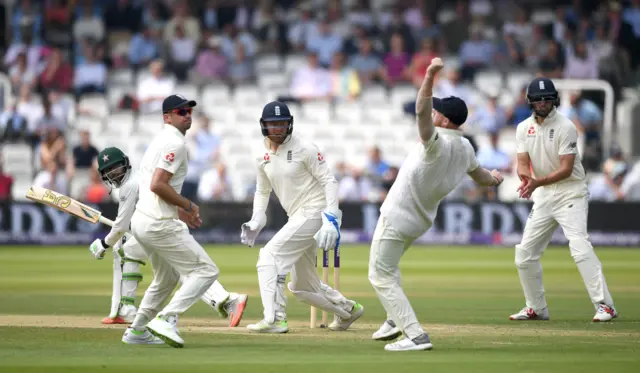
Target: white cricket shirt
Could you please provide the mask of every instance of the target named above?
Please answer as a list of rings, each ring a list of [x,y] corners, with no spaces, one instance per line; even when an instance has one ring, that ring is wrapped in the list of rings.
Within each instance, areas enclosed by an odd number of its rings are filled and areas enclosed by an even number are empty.
[[[381,213],[395,230],[407,236],[417,238],[430,229],[436,216],[440,201],[450,193],[467,175],[479,166],[473,148],[467,139],[463,137],[462,131],[442,128],[436,128],[430,139],[426,143],[421,142],[415,145],[401,167],[397,177],[380,209]]]
[[[117,194],[119,204],[117,217],[114,221],[114,225],[109,233],[104,240],[109,246],[114,246],[125,233],[129,231],[131,219],[135,211],[135,207],[138,200],[138,191],[139,189],[137,176],[135,171],[130,169],[130,174],[123,184],[118,188],[113,191]]]
[[[530,158],[533,171],[535,177],[544,177],[557,170],[560,166],[560,155],[575,154],[576,156],[571,176],[555,184],[573,183],[585,180],[585,172],[577,148],[578,134],[575,124],[565,116],[554,109],[541,124],[537,123],[533,115],[518,124],[516,132],[517,148],[517,153],[528,153]]]
[[[337,181],[328,166],[322,154],[314,144],[299,139],[295,135],[291,135],[290,139],[278,147],[276,153],[270,150],[266,138],[261,151],[257,153],[255,159],[258,168],[257,177],[256,195],[269,195],[272,189],[289,217],[302,208],[311,212],[321,211],[328,207],[333,208],[338,208],[337,193]],[[330,201],[327,200],[325,187],[332,183],[336,191],[329,196]]]
[[[176,127],[169,125],[165,125],[165,128],[157,135],[153,139],[142,158],[138,175],[139,181],[139,198],[136,208],[138,211],[152,218],[159,219],[178,219],[178,207],[167,203],[150,190],[150,186],[153,174],[156,168],[161,168],[173,174],[168,184],[179,194],[181,190],[187,171],[187,150],[184,136]]]

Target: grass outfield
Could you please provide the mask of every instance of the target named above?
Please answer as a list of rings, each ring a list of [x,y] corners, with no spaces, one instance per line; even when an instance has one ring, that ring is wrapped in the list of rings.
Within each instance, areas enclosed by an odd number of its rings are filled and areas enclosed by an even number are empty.
[[[345,246],[342,251],[341,291],[347,296],[365,305],[365,316],[348,332],[331,332],[325,329],[308,329],[309,307],[298,302],[288,292],[290,333],[285,335],[259,335],[246,333],[244,326],[261,318],[261,307],[255,269],[258,250],[234,246],[210,246],[208,251],[221,269],[221,281],[228,290],[250,293],[248,308],[240,328],[231,329],[207,306],[200,302],[184,315],[180,323],[186,345],[184,349],[174,349],[167,346],[125,346],[120,341],[124,326],[104,327],[99,322],[108,313],[111,287],[111,255],[103,261],[94,261],[86,247],[52,248],[0,247],[0,372],[225,372],[329,372],[334,373],[370,369],[374,372],[578,372],[603,370],[609,372],[638,372],[640,364],[640,250],[599,248],[598,252],[620,315],[614,322],[601,324],[590,323],[594,311],[578,272],[566,248],[549,249],[543,259],[545,282],[552,321],[525,323],[510,322],[507,316],[523,307],[523,299],[513,260],[513,250],[481,247],[414,248],[406,254],[401,265],[404,286],[423,325],[432,338],[434,350],[425,352],[391,353],[383,351],[383,344],[369,339],[386,316],[367,280],[368,247]],[[138,298],[150,283],[150,269],[145,267]]]

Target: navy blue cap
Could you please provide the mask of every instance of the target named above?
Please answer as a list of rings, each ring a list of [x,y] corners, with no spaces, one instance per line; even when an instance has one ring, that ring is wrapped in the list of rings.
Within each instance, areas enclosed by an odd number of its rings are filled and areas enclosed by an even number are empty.
[[[163,113],[167,112],[174,109],[178,109],[187,106],[192,107],[196,106],[196,101],[192,100],[187,100],[184,96],[180,95],[172,95],[168,97],[163,101],[162,108]]]
[[[454,96],[449,96],[451,97],[439,98],[433,97],[433,109],[439,112],[451,122],[455,125],[459,126],[465,123],[467,119],[468,113],[468,109],[466,103],[461,98]]]

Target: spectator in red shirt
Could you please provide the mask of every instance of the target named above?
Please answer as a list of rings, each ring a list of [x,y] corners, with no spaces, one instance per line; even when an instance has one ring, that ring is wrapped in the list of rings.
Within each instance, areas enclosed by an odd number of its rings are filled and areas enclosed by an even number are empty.
[[[6,202],[12,200],[12,188],[14,180],[10,175],[4,173],[3,168],[0,162],[0,202]]]
[[[437,54],[435,52],[433,42],[431,39],[424,39],[422,42],[422,46],[420,50],[414,55],[410,67],[410,74],[413,82],[416,87],[418,87],[422,84],[427,68],[430,64],[433,58],[437,57]]]
[[[41,90],[47,90],[54,89],[65,92],[69,92],[72,86],[73,80],[73,70],[70,64],[64,61],[61,51],[58,49],[54,49],[51,54],[48,60],[44,70],[41,74],[39,82]]]
[[[96,204],[100,203],[107,202],[109,198],[109,190],[105,186],[96,170],[90,173],[91,179],[90,183],[87,188],[84,200],[86,202]]]

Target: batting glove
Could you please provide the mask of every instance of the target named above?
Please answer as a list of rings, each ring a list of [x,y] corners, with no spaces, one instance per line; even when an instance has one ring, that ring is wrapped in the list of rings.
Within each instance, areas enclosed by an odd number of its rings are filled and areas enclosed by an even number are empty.
[[[103,260],[106,250],[109,248],[104,241],[100,239],[97,239],[93,241],[93,242],[89,247],[90,252],[91,252],[95,259],[99,260]]]
[[[325,252],[339,247],[341,235],[340,230],[342,214],[341,210],[331,211],[324,210],[321,214],[323,223],[319,231],[316,233],[315,238],[319,248],[323,249]]]
[[[253,247],[256,239],[260,232],[265,226],[267,221],[266,213],[260,213],[254,216],[251,221],[242,224],[241,231],[241,243]]]

